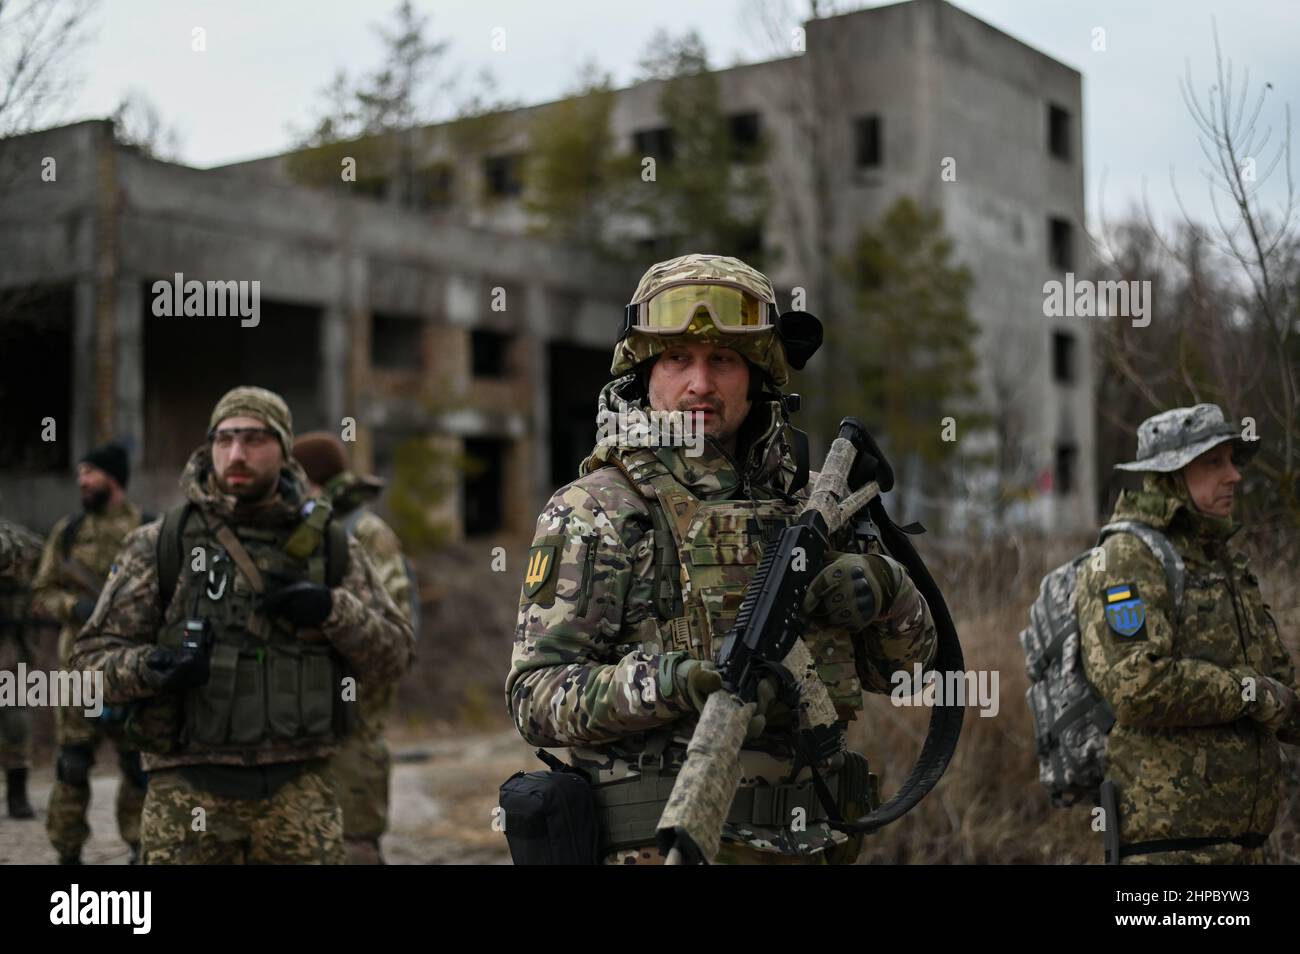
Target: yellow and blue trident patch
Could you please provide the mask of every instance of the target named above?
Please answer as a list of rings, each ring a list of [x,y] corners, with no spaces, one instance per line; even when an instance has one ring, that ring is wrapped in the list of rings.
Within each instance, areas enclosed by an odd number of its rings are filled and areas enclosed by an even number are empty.
[[[522,597],[542,604],[553,601],[558,578],[555,572],[557,554],[562,537],[547,537],[529,549]]]
[[[1112,630],[1117,634],[1124,637],[1133,637],[1143,630],[1145,619],[1145,605],[1134,584],[1125,584],[1106,588],[1104,595],[1104,606],[1107,622]]]

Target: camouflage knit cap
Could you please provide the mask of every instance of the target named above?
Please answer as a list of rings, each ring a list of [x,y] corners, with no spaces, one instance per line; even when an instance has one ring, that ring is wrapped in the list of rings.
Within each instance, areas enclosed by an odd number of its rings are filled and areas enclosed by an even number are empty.
[[[276,393],[259,387],[241,386],[230,390],[217,403],[210,418],[209,430],[213,429],[222,421],[230,417],[247,416],[259,419],[276,434],[286,458],[291,457],[294,440],[291,412],[283,399]]]
[[[620,376],[674,346],[692,342],[714,342],[731,348],[768,373],[777,387],[783,385],[789,380],[789,367],[783,345],[774,328],[760,333],[730,334],[720,329],[705,315],[696,317],[681,335],[653,335],[631,331],[616,344],[611,369],[611,375]],[[668,284],[692,281],[738,285],[769,304],[771,315],[775,319],[776,301],[772,285],[765,275],[733,257],[696,253],[654,264],[643,274],[630,303],[643,302]]]

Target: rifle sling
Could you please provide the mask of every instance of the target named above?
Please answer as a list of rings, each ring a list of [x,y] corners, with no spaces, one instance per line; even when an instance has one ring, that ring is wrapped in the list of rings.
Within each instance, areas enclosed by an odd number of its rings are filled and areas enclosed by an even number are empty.
[[[919,803],[944,774],[957,745],[965,713],[962,706],[943,705],[933,707],[925,741],[913,769],[893,797],[875,810],[853,821],[829,824],[845,831],[872,832],[900,818]],[[939,673],[964,670],[964,661],[958,635],[943,595],[907,536],[907,529],[894,524],[886,512],[880,497],[875,497],[867,507],[879,531],[886,550],[906,568],[918,590],[926,600],[939,637],[934,666]]]
[[[66,557],[62,559],[61,568],[64,576],[82,588],[88,596],[98,599],[101,588],[101,583],[85,564],[73,557]]]
[[[230,527],[224,524],[219,527],[215,535],[245,578],[256,595],[262,595],[265,591],[265,582],[260,572],[249,554]],[[258,608],[250,614],[246,625],[247,631],[263,640],[269,640],[271,634],[270,623]]]
[[[234,532],[227,526],[223,525],[217,530],[216,537],[229,554],[255,593],[261,594],[265,592],[264,580],[254,562]]]

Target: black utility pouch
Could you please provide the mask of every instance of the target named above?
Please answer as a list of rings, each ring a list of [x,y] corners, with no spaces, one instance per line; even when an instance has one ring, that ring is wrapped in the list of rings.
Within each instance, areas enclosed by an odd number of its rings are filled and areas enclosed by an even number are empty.
[[[504,815],[505,832],[514,865],[593,865],[599,863],[599,837],[594,798],[590,784],[581,772],[539,749],[537,756],[551,767],[551,771],[518,772],[501,785],[499,795],[499,803]]]

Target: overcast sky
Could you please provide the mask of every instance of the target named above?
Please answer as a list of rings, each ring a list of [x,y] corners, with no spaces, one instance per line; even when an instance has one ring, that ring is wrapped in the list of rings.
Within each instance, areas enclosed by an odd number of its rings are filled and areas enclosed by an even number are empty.
[[[1249,69],[1252,89],[1272,83],[1260,125],[1273,125],[1273,144],[1283,136],[1286,103],[1300,106],[1300,3],[1293,0],[956,0],[956,5],[1083,73],[1085,165],[1089,228],[1096,228],[1100,198],[1112,217],[1142,196],[1144,178],[1152,207],[1162,219],[1178,211],[1169,181],[1171,165],[1188,208],[1197,218],[1210,215],[1196,133],[1178,88],[1188,60],[1200,96],[1214,80],[1211,20],[1216,19],[1224,56]],[[102,0],[93,40],[77,62],[84,82],[64,119],[107,116],[128,88],[140,89],[181,133],[181,159],[201,167],[275,153],[289,146],[288,123],[306,124],[319,91],[340,67],[356,74],[377,65],[382,47],[369,24],[386,19],[397,0]],[[468,75],[491,69],[501,95],[530,104],[558,98],[572,85],[580,63],[593,59],[622,85],[630,82],[645,42],[657,28],[699,30],[717,67],[773,58],[761,32],[753,29],[757,0],[548,0],[417,0],[417,7],[432,16],[432,34],[449,41],[449,59]],[[206,29],[206,53],[191,50],[193,27]],[[807,8],[807,0],[788,0],[791,26]],[[506,51],[492,51],[492,29],[505,28]],[[1092,50],[1096,27],[1105,29],[1105,52]],[[840,1],[836,9],[871,6]]]

